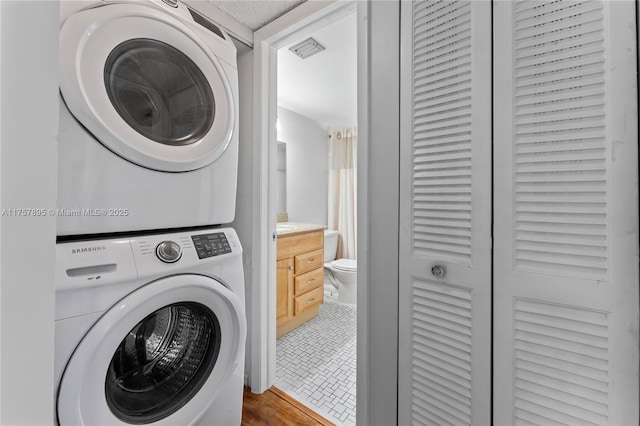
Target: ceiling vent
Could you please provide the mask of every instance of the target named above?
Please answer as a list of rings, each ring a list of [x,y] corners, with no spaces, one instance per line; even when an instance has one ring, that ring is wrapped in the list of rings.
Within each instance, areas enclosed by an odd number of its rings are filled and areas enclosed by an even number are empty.
[[[323,46],[313,38],[309,38],[289,48],[289,50],[301,58],[305,59],[326,49]]]

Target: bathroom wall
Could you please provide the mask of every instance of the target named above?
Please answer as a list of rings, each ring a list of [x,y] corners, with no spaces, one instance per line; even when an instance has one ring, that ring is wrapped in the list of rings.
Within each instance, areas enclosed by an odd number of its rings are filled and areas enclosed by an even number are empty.
[[[286,164],[286,143],[282,142],[277,142],[277,162],[276,193],[277,213],[286,213],[286,186],[287,180],[286,175],[287,171]]]
[[[287,147],[287,197],[287,210],[289,221],[327,225],[328,195],[328,132],[320,123],[292,111],[279,107],[278,116],[280,127],[278,134],[278,140],[286,143]]]

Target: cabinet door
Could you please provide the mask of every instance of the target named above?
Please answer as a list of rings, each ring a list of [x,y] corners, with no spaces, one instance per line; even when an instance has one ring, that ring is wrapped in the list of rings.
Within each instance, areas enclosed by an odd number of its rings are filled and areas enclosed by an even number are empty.
[[[494,2],[494,101],[495,226],[494,289],[494,423],[498,425],[539,424],[590,424],[638,425],[638,179],[635,3],[630,1],[517,1]]]
[[[294,289],[293,284],[293,258],[290,257],[277,261],[276,292],[276,326],[278,327],[290,320],[293,316],[293,293]]]
[[[428,425],[440,424],[485,425],[490,424],[491,256],[491,85],[491,2],[479,1],[402,1],[402,7],[401,152],[399,335],[399,425]]]

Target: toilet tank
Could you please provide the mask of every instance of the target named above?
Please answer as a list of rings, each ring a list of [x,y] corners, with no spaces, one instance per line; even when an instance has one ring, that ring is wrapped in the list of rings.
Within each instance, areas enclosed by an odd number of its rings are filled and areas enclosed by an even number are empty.
[[[328,262],[334,260],[336,255],[337,248],[338,242],[338,231],[334,230],[329,230],[327,228],[324,232],[324,262]]]

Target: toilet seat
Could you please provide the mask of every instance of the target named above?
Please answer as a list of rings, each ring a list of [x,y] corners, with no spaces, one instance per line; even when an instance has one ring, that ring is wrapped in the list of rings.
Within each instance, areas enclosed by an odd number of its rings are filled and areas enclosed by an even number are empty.
[[[340,259],[332,261],[331,264],[332,267],[338,270],[350,272],[348,271],[357,271],[357,261],[353,259],[346,259],[342,258],[344,259]]]

